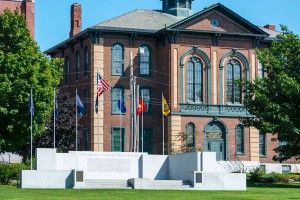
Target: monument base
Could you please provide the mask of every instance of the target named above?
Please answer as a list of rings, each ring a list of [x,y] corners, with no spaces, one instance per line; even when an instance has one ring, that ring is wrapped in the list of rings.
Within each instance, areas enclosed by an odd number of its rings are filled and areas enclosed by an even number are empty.
[[[186,189],[201,190],[246,190],[246,177],[245,173],[230,173],[216,161],[216,154],[213,152],[197,152],[173,155],[149,155],[145,153],[109,152],[82,152],[56,153],[56,149],[36,149],[36,163],[37,169],[31,171],[23,170],[21,174],[21,188],[120,188],[127,189],[131,188],[138,189],[168,189],[182,190]]]

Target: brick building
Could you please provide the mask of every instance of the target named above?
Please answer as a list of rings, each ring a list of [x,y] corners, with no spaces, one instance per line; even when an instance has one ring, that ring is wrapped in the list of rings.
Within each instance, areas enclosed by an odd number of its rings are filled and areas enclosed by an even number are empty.
[[[143,92],[147,110],[144,114],[143,121],[143,150],[148,153],[159,154],[163,153],[162,107],[161,102],[163,92],[171,110],[170,115],[164,118],[164,126],[165,152],[170,153],[180,151],[185,147],[217,152],[217,160],[241,160],[246,165],[251,166],[266,163],[272,163],[273,149],[279,144],[271,141],[272,135],[264,134],[253,128],[244,127],[239,121],[240,116],[246,117],[250,115],[242,104],[243,95],[238,87],[233,84],[233,80],[244,78],[252,81],[255,77],[264,75],[264,71],[257,58],[255,48],[268,48],[278,33],[273,25],[268,25],[260,27],[253,24],[221,4],[215,4],[193,14],[191,0],[162,0],[162,11],[137,9],[118,17],[105,21],[82,31],[81,7],[78,3],[71,6],[71,25],[70,38],[46,51],[52,57],[65,57],[64,78],[61,84],[61,91],[68,91],[74,97],[76,88],[85,106],[85,115],[79,120],[83,127],[81,141],[79,145],[81,150],[104,151],[130,151],[132,146],[130,112],[130,52],[133,52],[133,74],[139,87],[139,94]],[[97,94],[96,79],[97,71],[111,87],[100,98],[98,115],[95,112],[95,99]],[[121,95],[125,98],[126,114],[120,113],[117,103]],[[138,147],[141,152],[141,131],[139,131]],[[184,136],[185,140],[177,140],[181,132]],[[141,130],[141,118],[139,118],[139,130]],[[294,168],[289,165],[289,169]]]
[[[0,13],[1,13],[6,9],[13,11],[17,9],[19,10],[21,14],[24,14],[26,22],[28,27],[31,32],[31,37],[34,38],[34,24],[35,0],[0,0]]]

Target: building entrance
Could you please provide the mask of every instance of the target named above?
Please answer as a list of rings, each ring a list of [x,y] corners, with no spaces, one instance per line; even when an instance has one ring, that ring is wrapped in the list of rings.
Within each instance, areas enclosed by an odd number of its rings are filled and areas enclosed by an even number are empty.
[[[204,151],[209,152],[216,152],[216,159],[219,160],[225,160],[226,158],[226,151],[225,141],[226,137],[225,136],[226,134],[224,126],[220,122],[216,121],[213,121],[206,125],[205,129],[204,150]]]

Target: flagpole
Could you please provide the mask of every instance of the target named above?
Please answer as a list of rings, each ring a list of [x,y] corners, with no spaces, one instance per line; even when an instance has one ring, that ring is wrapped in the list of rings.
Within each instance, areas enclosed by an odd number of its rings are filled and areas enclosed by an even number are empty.
[[[119,111],[120,109],[120,135],[119,133],[120,139],[120,152],[122,152],[122,127],[121,129],[122,125],[122,114],[121,116],[122,110],[121,112],[122,108],[121,103],[122,105],[121,98],[121,89],[119,92],[119,98],[120,106],[119,104],[120,108]]]
[[[133,152],[136,152],[136,109],[137,111],[136,107],[137,108],[136,104],[137,106],[136,99],[136,77],[134,77],[133,94],[133,114],[134,112],[133,117]]]
[[[98,106],[97,118],[98,122],[98,152],[100,152],[100,126],[99,111],[99,107],[100,103],[99,105],[99,100],[97,96]],[[97,73],[97,88],[98,86],[98,81],[99,83],[98,76],[98,70]],[[98,95],[98,88],[97,90],[97,94],[95,95]]]
[[[133,147],[134,133],[134,101],[133,84],[134,84],[133,67],[133,58],[132,51],[130,51],[130,144],[129,151],[132,152],[134,151]]]
[[[141,135],[142,133],[141,138],[141,148],[142,152],[144,152],[143,145],[144,141],[143,143],[143,137],[144,133],[143,128],[143,112],[144,112],[142,109],[142,128]],[[143,95],[143,90],[141,90],[142,101],[144,104]]]
[[[54,90],[54,111],[53,115],[54,119],[54,144],[53,142],[54,146],[54,150],[55,148],[55,143],[56,143],[55,139],[56,129],[55,131],[56,127],[56,122],[55,124],[56,115],[55,117],[56,111],[56,100],[55,96],[56,98],[55,91],[55,87]]]
[[[162,142],[163,146],[163,156],[164,154],[164,116],[163,112],[162,113],[162,136],[163,144]],[[162,111],[163,111],[163,92],[162,93]]]
[[[136,117],[137,115],[136,120],[136,152],[139,152],[139,144],[140,146],[139,141],[139,117],[137,114]],[[137,107],[135,108],[138,108],[139,104],[139,85],[135,86],[137,87],[136,90],[136,97],[137,97],[136,99],[137,103]],[[143,113],[143,108],[142,110]],[[143,103],[142,106],[143,107]]]
[[[98,125],[98,152],[100,152],[100,124],[99,113],[99,109],[97,113]],[[98,110],[99,108],[99,101],[98,103]]]
[[[32,140],[33,142],[32,135],[33,129],[32,131],[33,127],[32,129],[33,121],[33,108],[32,110],[33,104],[32,89],[31,87],[30,96],[31,108],[30,106],[31,112],[30,111],[31,115],[31,171],[33,167],[33,160],[32,162],[33,158],[32,153],[33,149]]]
[[[78,132],[77,123],[77,113],[78,115],[77,110],[77,99],[76,101],[77,93],[77,87],[76,89],[75,102],[76,106],[75,111],[76,109],[76,136],[75,143],[76,147],[75,148],[77,152],[78,145],[77,147],[78,142],[77,139],[78,141],[77,136],[77,130]]]

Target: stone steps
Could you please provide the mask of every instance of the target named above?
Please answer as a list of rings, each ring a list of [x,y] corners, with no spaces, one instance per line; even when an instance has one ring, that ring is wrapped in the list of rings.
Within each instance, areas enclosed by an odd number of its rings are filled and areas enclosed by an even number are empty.
[[[128,180],[110,180],[86,179],[83,185],[79,185],[73,188],[78,189],[133,189],[133,187],[129,182]],[[189,181],[181,180],[149,180],[148,183],[148,188],[146,189],[155,190],[186,190],[191,189],[193,188],[190,182]]]
[[[127,181],[129,180],[110,180],[86,179],[84,185],[80,186],[76,186],[77,189],[131,189],[133,188],[129,182]]]
[[[152,180],[148,182],[149,186],[149,189],[160,190],[182,190],[191,189],[192,187],[191,183],[189,181],[181,180]]]

